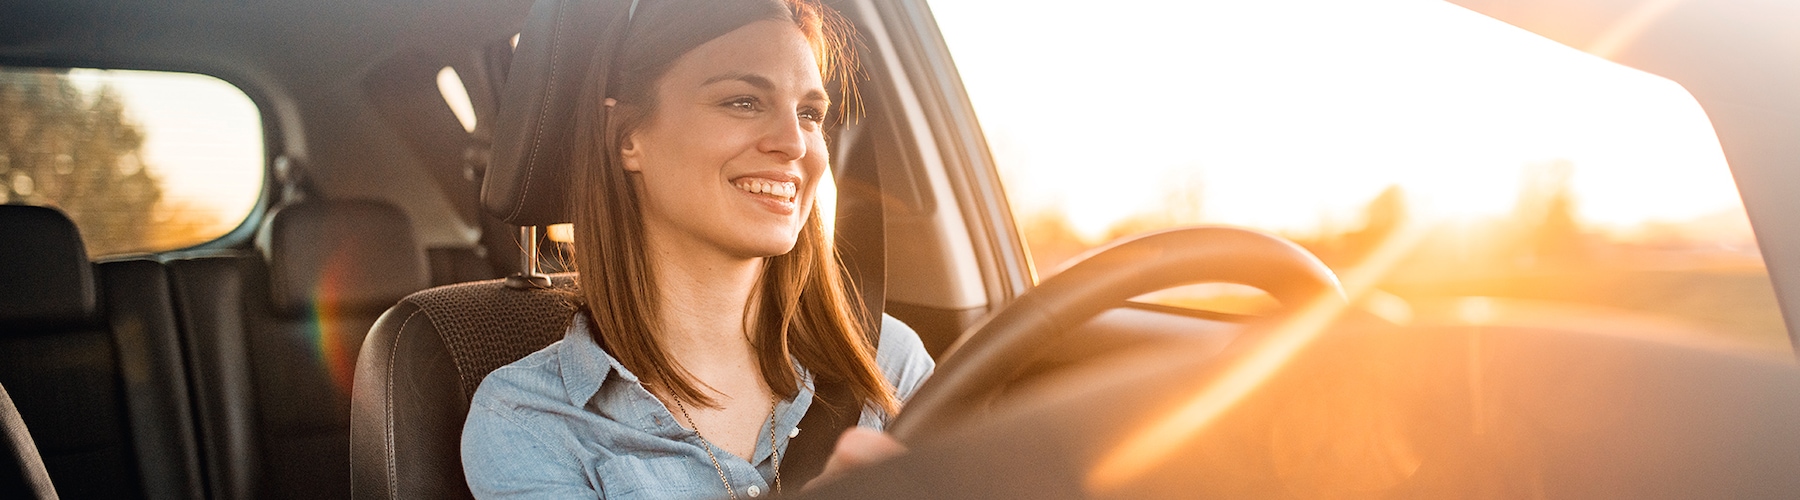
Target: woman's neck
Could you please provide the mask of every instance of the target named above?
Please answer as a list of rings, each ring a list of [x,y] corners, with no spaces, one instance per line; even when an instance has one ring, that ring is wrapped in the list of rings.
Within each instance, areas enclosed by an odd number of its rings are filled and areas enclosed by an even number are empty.
[[[739,376],[744,369],[754,369],[757,365],[745,315],[752,300],[763,269],[763,258],[737,258],[692,242],[676,241],[650,234],[647,240],[650,252],[650,263],[658,300],[658,335],[665,349],[687,369],[710,385],[720,376]]]

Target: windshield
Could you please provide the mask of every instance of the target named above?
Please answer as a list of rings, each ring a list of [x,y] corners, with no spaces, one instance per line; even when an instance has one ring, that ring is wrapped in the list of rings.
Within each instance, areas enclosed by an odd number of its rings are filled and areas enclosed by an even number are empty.
[[[1038,2],[1027,8],[999,0],[931,3],[981,122],[1040,278],[1052,276],[1071,256],[1122,237],[1185,224],[1222,224],[1262,229],[1300,242],[1344,276],[1382,251],[1392,254],[1361,306],[1396,323],[1475,321],[1616,330],[1774,352],[1789,349],[1777,303],[1720,146],[1702,109],[1682,87],[1446,3],[1425,1],[1114,2],[1103,8],[1069,2]],[[1207,284],[1141,297],[1141,301],[1255,315],[1273,302],[1254,290]]]

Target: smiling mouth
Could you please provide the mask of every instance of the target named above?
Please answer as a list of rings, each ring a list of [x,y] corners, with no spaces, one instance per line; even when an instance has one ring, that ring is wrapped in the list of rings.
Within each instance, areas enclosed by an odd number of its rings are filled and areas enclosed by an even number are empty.
[[[778,201],[793,202],[797,193],[797,183],[754,178],[745,178],[735,181],[732,185],[742,191],[755,195],[767,197]]]

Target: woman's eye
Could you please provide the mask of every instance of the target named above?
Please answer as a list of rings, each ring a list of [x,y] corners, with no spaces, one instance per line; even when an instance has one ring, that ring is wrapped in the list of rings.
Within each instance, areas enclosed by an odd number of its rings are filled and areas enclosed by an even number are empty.
[[[726,101],[725,106],[734,110],[748,112],[753,112],[758,110],[758,103],[754,98],[748,97],[742,97]]]
[[[798,115],[801,119],[817,123],[823,122],[825,117],[824,112],[813,108],[802,108],[798,113]]]

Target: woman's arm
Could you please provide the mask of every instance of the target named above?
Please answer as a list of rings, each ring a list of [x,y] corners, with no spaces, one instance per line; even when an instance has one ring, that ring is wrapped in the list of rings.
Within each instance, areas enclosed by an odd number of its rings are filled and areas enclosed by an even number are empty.
[[[935,368],[935,362],[928,354],[916,332],[899,320],[884,313],[876,361],[896,390],[896,396],[904,401],[910,397]],[[839,438],[820,475],[808,485],[821,484],[830,477],[902,454],[907,450],[896,440],[877,429],[885,426],[888,416],[865,412],[861,425],[846,430]]]
[[[893,384],[896,390],[896,396],[904,402],[935,369],[935,363],[928,353],[917,333],[909,326],[892,316],[883,314],[880,336],[880,346],[877,352],[877,363]]]
[[[807,484],[807,488],[826,482],[832,477],[856,469],[862,468],[905,453],[906,447],[884,432],[863,427],[852,427],[841,435],[820,474],[815,480]]]
[[[461,452],[466,480],[475,498],[544,499],[594,498],[600,495],[581,462],[566,447],[548,442],[530,430],[528,425],[505,412],[490,407],[478,398],[472,406],[462,434]]]

